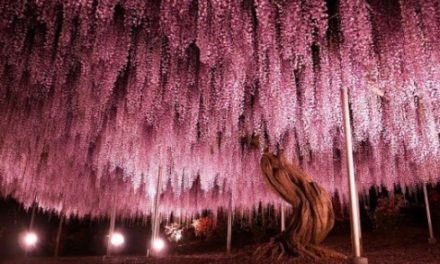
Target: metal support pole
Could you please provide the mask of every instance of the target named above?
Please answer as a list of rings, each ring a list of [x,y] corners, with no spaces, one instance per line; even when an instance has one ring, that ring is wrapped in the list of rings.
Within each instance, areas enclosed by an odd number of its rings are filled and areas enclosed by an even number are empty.
[[[35,219],[35,216],[36,206],[35,201],[32,206],[31,221],[30,219],[29,230],[30,232],[33,228]]]
[[[150,244],[147,248],[147,258],[150,254],[151,250],[153,243],[157,237],[159,232],[159,204],[160,186],[162,174],[162,168],[163,167],[159,166],[158,173],[156,189],[156,192],[154,200],[154,204],[152,220],[152,235],[151,239]]]
[[[59,247],[61,236],[62,230],[64,219],[64,215],[62,214],[61,213],[60,220],[57,232],[55,248],[54,257],[56,257],[56,259],[59,255]]]
[[[423,189],[425,205],[427,217],[428,226],[429,230],[429,237],[428,241],[430,244],[434,244],[437,242],[434,236],[432,224],[431,217],[430,209],[428,196],[427,187],[426,183],[423,183]]]
[[[231,252],[231,247],[232,229],[232,192],[230,192],[229,195],[228,213],[227,218],[227,254],[230,254]]]
[[[32,203],[32,208],[31,217],[29,225],[29,230],[27,231],[32,231],[33,229],[35,218],[36,205],[36,201],[35,200],[33,204]],[[26,250],[25,253],[25,257],[29,256],[28,255],[28,250]],[[36,200],[36,198],[34,199]]]
[[[281,230],[282,232],[285,231],[285,208],[284,203],[281,203]]]
[[[106,256],[109,257],[111,256],[111,236],[113,235],[115,227],[115,221],[116,211],[116,207],[114,203],[112,210],[112,211],[109,228],[109,233],[107,241],[107,251]]]
[[[360,256],[362,252],[361,237],[361,228],[359,208],[359,203],[354,172],[354,167],[352,147],[352,137],[350,115],[349,108],[349,104],[348,91],[347,87],[343,87],[342,90],[343,115],[344,119],[344,127],[346,146],[347,168],[348,175],[349,181],[349,192],[351,225],[351,229],[352,245],[353,255],[348,262],[352,264],[364,264],[368,263],[368,259]]]

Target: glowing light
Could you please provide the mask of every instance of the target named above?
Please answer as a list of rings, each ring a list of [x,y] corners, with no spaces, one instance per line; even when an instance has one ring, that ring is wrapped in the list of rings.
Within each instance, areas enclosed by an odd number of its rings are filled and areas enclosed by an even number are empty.
[[[183,229],[180,224],[174,223],[173,224],[165,226],[165,232],[170,240],[177,242],[181,240],[183,236],[182,231],[183,233]]]
[[[164,240],[163,240],[159,238],[158,238],[154,240],[153,241],[153,245],[152,245],[154,250],[159,251],[163,250],[165,246],[165,244]]]
[[[125,240],[124,236],[122,234],[118,233],[113,233],[110,238],[110,242],[113,246],[117,247],[122,245],[123,243],[124,245]]]
[[[24,244],[27,248],[34,247],[38,241],[38,236],[33,232],[29,232],[24,235],[23,240]]]
[[[183,236],[181,232],[180,230],[180,232],[176,232],[175,236],[175,240],[177,241],[181,240]]]

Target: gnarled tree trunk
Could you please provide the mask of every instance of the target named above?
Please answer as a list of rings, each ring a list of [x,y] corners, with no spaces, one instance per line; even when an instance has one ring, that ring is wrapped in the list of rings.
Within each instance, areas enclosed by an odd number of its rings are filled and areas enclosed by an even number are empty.
[[[319,245],[326,237],[334,225],[334,214],[330,195],[316,183],[300,168],[288,162],[283,156],[279,156],[269,153],[265,153],[261,159],[261,167],[264,178],[271,188],[287,202],[293,206],[294,210],[293,218],[287,227],[286,230],[273,239],[270,243],[259,248],[256,253],[258,258],[274,258],[279,259],[286,255],[305,256],[315,258],[323,256],[334,257],[344,257],[343,255],[332,251],[321,248]]]

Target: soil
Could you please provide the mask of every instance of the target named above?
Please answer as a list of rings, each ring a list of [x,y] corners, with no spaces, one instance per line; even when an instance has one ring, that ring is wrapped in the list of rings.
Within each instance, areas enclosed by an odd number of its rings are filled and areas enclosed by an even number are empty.
[[[364,256],[368,258],[368,263],[392,264],[421,264],[419,263],[429,264],[440,263],[440,243],[434,244],[429,244],[427,240],[427,229],[418,227],[399,227],[391,228],[391,229],[366,232],[363,239],[364,246]],[[131,256],[117,256],[109,258],[101,257],[64,257],[56,259],[52,258],[17,258],[1,261],[1,263],[28,264],[56,263],[63,264],[73,264],[79,263],[90,264],[94,263],[141,264],[146,264],[150,263],[159,264],[187,264],[210,263],[237,263],[242,264],[253,263],[257,263],[253,255],[258,245],[251,245],[240,248],[235,248],[231,255],[227,255],[222,252],[223,244],[214,249],[211,247],[207,248],[205,253],[202,249],[196,254],[176,254],[160,257],[150,258]],[[351,248],[351,242],[350,235],[345,228],[344,230],[334,230],[324,242],[323,246],[337,251],[350,256]],[[322,259],[315,261],[309,259],[299,258],[292,258],[288,261],[272,261],[269,263],[289,263],[293,264],[300,263],[332,264],[341,263],[347,263],[347,260],[326,259]],[[203,243],[196,246],[203,249]]]

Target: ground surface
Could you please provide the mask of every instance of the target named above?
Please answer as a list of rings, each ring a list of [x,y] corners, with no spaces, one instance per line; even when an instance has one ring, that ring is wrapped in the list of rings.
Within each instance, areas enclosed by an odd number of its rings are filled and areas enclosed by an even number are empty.
[[[390,263],[407,264],[431,264],[440,263],[440,244],[433,245],[427,244],[427,230],[420,228],[403,227],[401,226],[393,229],[383,230],[372,232],[366,232],[363,239],[365,255],[369,258],[369,263],[392,264]],[[72,258],[64,257],[57,260],[50,258],[17,258],[1,261],[1,263],[28,264],[54,263],[67,264],[82,263],[86,264],[101,263],[148,264],[146,263],[169,264],[177,263],[182,264],[215,263],[238,263],[242,264],[251,263],[257,263],[252,254],[255,250],[256,246],[248,246],[242,249],[238,249],[229,256],[225,255],[218,249],[212,252],[187,255],[175,255],[146,260],[146,258],[129,256],[128,257],[118,256],[107,259],[100,257],[92,257]],[[324,243],[325,246],[343,253],[349,255],[351,250],[349,233],[335,230]],[[293,259],[290,261],[283,261],[283,263],[310,263],[327,264],[346,263],[346,261],[330,259],[324,259],[317,261],[313,261],[305,259]],[[280,261],[273,261],[270,263],[280,263]]]

